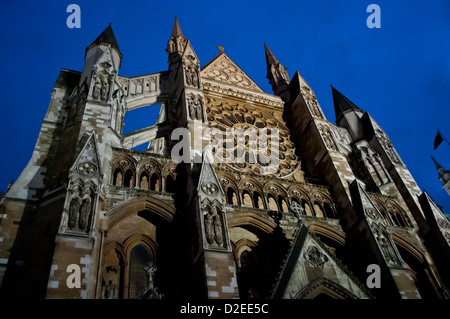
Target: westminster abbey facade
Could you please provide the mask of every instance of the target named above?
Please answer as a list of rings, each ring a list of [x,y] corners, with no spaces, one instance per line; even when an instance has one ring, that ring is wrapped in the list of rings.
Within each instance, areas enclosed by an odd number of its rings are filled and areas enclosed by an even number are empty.
[[[421,191],[387,135],[371,115],[357,106],[335,88],[331,87],[336,117],[335,124],[326,118],[312,89],[298,71],[291,77],[266,45],[267,76],[274,93],[266,93],[219,47],[219,53],[202,67],[194,49],[176,21],[167,45],[168,70],[130,77],[119,75],[122,55],[110,24],[86,50],[84,68],[80,71],[62,69],[57,79],[32,157],[20,176],[4,196],[0,209],[0,294],[6,298],[156,299],[164,298],[279,299],[450,299],[450,223],[426,192]],[[153,126],[123,134],[125,113],[135,108],[160,106],[159,116]],[[133,148],[146,143],[149,147],[140,151]]]

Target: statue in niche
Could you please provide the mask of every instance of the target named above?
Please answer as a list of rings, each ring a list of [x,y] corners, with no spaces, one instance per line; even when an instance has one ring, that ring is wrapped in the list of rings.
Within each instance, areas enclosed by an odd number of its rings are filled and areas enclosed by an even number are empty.
[[[188,103],[189,115],[192,120],[194,120],[196,119],[195,114],[196,113],[195,111],[194,100],[194,96],[192,95],[191,94],[188,98]]]
[[[201,97],[199,96],[197,96],[193,103],[194,103],[195,117],[194,119],[202,121],[202,104]]]
[[[154,265],[151,261],[144,266],[144,271],[146,272],[147,280],[147,285],[146,289],[153,289],[154,287],[154,276],[157,269],[156,265]]]
[[[233,192],[232,199],[232,204],[234,205],[238,205],[238,199],[236,193]]]
[[[149,189],[149,185],[147,176],[143,176],[141,180],[141,189],[147,190]]]
[[[105,295],[104,293],[105,299],[117,299],[117,286],[111,281],[113,280],[109,280],[108,284],[105,289]]]
[[[107,102],[108,98],[109,86],[108,79],[105,79],[102,84],[101,89],[101,99],[103,102]]]
[[[68,227],[71,229],[75,227],[77,222],[77,218],[79,213],[80,206],[78,194],[78,191],[75,190],[71,200],[69,210],[69,214]]]
[[[376,238],[385,257],[388,262],[393,263],[398,263],[394,252],[393,251],[388,239],[380,230],[376,229],[375,229],[374,233]]]
[[[91,199],[89,195],[88,197],[84,199],[80,209],[79,229],[82,230],[86,230],[89,218],[91,211]]]
[[[205,212],[204,219],[205,227],[206,239],[209,244],[212,245],[214,244],[214,229],[213,218],[210,213],[208,209]]]
[[[95,80],[94,86],[92,94],[93,99],[98,100],[100,100],[101,92],[101,90],[102,86],[100,81],[96,79]]]
[[[116,176],[116,181],[115,186],[122,186],[122,173],[119,171]]]
[[[186,83],[188,86],[192,86],[192,75],[191,71],[189,67],[188,66],[185,70],[185,75]]]
[[[192,80],[192,86],[194,86],[196,88],[200,87],[199,86],[199,80],[198,76],[197,71],[194,66],[191,70],[192,74],[191,72],[192,76],[191,74]]]
[[[223,237],[222,222],[221,222],[219,214],[218,214],[216,209],[214,208],[215,213],[214,220],[214,227],[215,239],[218,246],[223,247]]]

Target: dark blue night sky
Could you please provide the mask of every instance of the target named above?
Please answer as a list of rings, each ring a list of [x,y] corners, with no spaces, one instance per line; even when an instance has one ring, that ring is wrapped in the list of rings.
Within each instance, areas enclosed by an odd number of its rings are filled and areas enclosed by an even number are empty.
[[[297,69],[313,89],[328,120],[335,123],[330,83],[362,109],[369,112],[385,131],[422,190],[426,190],[437,203],[450,213],[450,196],[443,190],[430,155],[434,156],[445,168],[450,169],[450,146],[444,142],[434,152],[433,142],[438,128],[450,140],[450,0],[419,1],[343,0],[323,1],[250,1],[246,0],[234,1],[75,1],[30,1],[0,1],[1,74],[0,91],[1,114],[0,137],[2,148],[0,171],[0,191],[5,191],[11,178],[15,181],[31,157],[49,102],[53,86],[61,68],[82,71],[85,48],[111,23],[120,48],[124,56],[119,74],[127,76],[140,75],[167,70],[167,54],[165,50],[176,15],[186,38],[190,39],[203,66],[218,53],[218,44],[266,92],[272,93],[266,74],[264,41],[292,76]],[[66,26],[67,6],[73,2],[81,7],[81,29],[70,29]],[[381,29],[370,29],[366,26],[367,6],[373,2],[381,7]],[[143,126],[151,125],[155,117],[151,114]]]

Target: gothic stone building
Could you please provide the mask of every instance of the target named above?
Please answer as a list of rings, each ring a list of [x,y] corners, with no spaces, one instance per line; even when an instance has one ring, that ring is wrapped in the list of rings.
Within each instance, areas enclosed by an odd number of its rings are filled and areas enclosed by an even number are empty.
[[[335,298],[380,299],[449,298],[450,274],[450,223],[426,193],[421,191],[386,134],[375,120],[334,88],[332,92],[337,124],[326,119],[312,89],[297,71],[291,79],[286,69],[266,46],[267,76],[275,94],[266,93],[219,47],[219,54],[202,67],[193,47],[176,20],[167,46],[168,70],[125,78],[119,74],[122,55],[110,24],[86,50],[82,72],[62,69],[57,79],[32,157],[20,176],[3,198],[0,217],[0,280],[2,297],[15,298],[225,298]],[[150,105],[160,105],[159,116],[155,125],[123,135],[124,117],[127,111]],[[229,134],[234,129],[252,129],[267,135],[245,136],[243,140]],[[256,161],[250,148],[264,139],[272,142],[270,150],[258,149]],[[233,146],[214,153],[226,140]],[[148,142],[148,148],[141,152],[132,148]],[[181,128],[190,133],[186,138],[176,132]],[[171,156],[178,149],[183,161]],[[211,128],[216,129],[213,136],[204,133]],[[216,160],[221,151],[225,160]],[[277,166],[267,165],[269,158]]]

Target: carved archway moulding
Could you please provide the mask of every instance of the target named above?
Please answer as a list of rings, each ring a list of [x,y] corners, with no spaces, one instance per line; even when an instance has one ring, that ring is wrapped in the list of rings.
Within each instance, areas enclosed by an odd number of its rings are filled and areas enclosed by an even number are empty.
[[[140,196],[140,197],[128,200],[114,207],[106,214],[108,219],[107,225],[107,229],[111,229],[113,227],[122,220],[130,216],[137,214],[142,211],[148,211],[158,216],[169,223],[173,220],[176,210],[173,203],[167,200],[159,199],[149,196]]]
[[[302,289],[296,294],[295,299],[313,299],[319,295],[324,294],[329,296],[334,299],[358,299],[355,295],[340,285],[329,279],[324,277],[321,277],[314,280]]]
[[[269,220],[269,217],[264,217],[258,214],[251,212],[227,212],[227,220],[229,229],[236,227],[249,228],[252,232],[256,231],[261,233],[262,232],[266,234],[272,234],[277,225],[273,221]]]

